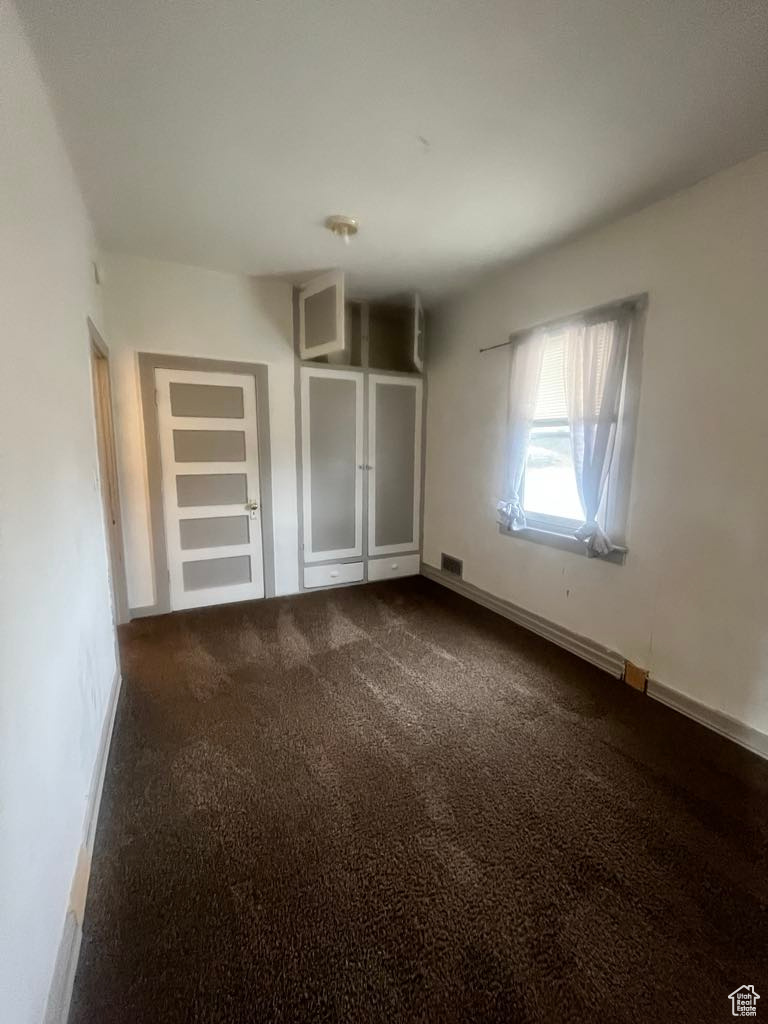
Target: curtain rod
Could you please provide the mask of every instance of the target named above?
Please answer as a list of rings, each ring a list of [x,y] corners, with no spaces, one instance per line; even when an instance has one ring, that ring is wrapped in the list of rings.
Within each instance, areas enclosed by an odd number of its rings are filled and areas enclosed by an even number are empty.
[[[491,351],[508,346],[515,343],[536,330],[549,329],[559,325],[563,325],[580,318],[625,308],[629,311],[638,312],[646,307],[648,299],[648,292],[628,297],[618,301],[589,308],[566,316],[560,317],[513,332],[506,341],[480,348],[479,353]]]

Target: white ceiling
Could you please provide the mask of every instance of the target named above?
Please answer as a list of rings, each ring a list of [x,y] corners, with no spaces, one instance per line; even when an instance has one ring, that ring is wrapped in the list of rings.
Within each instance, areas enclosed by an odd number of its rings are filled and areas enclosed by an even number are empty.
[[[311,270],[343,266],[358,294],[417,287],[433,298],[465,283],[479,268],[516,257],[677,189],[768,147],[768,2],[762,0],[206,0],[18,0],[103,246],[208,267],[297,277]],[[326,215],[338,212],[360,217],[360,235],[348,249],[321,227]]]

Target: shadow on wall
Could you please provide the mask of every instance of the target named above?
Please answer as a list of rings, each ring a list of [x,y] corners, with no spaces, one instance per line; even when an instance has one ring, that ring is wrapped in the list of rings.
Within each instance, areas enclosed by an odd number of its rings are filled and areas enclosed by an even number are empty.
[[[276,275],[248,277],[248,284],[252,306],[258,318],[268,320],[284,347],[293,353],[293,285],[283,277]]]

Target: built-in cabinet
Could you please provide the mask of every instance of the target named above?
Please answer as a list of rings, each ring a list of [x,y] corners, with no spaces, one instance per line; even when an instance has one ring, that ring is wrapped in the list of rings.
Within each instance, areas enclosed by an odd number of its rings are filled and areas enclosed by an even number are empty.
[[[298,290],[297,314],[298,326],[298,353],[301,360],[330,365],[344,365],[393,372],[422,373],[424,368],[425,316],[419,296],[415,294],[367,301],[347,299],[343,273],[332,271],[312,279]]]
[[[407,302],[345,302],[343,277],[335,272],[309,282],[297,295],[298,329],[298,455],[301,502],[300,545],[300,575],[303,589],[349,584],[419,573],[422,472],[424,313],[417,298]]]

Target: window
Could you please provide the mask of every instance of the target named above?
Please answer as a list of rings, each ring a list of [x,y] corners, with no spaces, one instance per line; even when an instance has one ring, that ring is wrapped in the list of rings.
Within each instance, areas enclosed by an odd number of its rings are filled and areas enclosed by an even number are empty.
[[[565,330],[561,329],[548,335],[545,340],[534,415],[530,430],[523,484],[523,507],[529,522],[540,519],[543,525],[560,525],[575,528],[584,520],[576,482],[566,401],[565,380]]]
[[[623,559],[639,382],[640,354],[640,317],[646,306],[645,296],[586,312],[512,336],[506,492],[498,505],[500,527],[506,532],[616,561]]]

